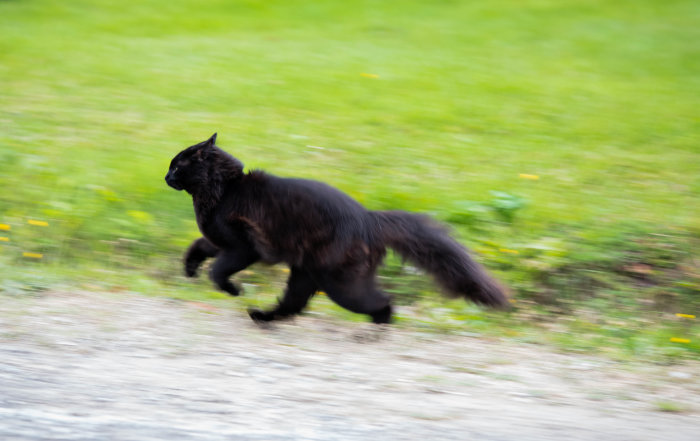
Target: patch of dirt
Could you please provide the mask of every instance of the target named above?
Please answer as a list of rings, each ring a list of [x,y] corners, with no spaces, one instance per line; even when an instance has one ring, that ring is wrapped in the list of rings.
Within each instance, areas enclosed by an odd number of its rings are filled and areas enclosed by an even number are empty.
[[[22,298],[0,294],[0,439],[5,440],[291,440],[562,440],[697,440],[700,405],[700,364],[694,363],[672,366],[616,362],[601,358],[557,353],[543,347],[504,340],[419,333],[393,328],[378,330],[372,325],[340,322],[316,316],[301,317],[263,329],[253,324],[242,311],[217,308],[206,304],[130,295],[77,292]]]

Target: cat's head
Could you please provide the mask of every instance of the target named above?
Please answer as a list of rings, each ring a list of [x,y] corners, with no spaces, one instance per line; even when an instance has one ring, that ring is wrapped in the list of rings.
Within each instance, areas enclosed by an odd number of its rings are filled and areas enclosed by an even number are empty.
[[[215,133],[207,140],[191,146],[178,153],[172,160],[165,178],[167,184],[177,190],[185,190],[192,194],[193,193],[211,186],[241,176],[243,172],[243,165],[236,159],[215,145],[217,134]]]

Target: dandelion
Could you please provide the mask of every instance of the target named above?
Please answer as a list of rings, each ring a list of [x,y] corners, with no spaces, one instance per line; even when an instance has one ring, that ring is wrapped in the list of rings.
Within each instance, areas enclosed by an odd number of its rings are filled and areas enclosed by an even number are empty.
[[[46,227],[49,226],[48,222],[44,221],[36,220],[29,219],[31,220],[28,220],[28,224],[36,226]]]
[[[680,318],[694,319],[696,318],[695,315],[679,313],[676,313],[675,315]]]
[[[538,180],[540,176],[532,174],[526,174],[522,173],[518,175],[520,176],[519,177],[523,179],[536,180]]]
[[[500,248],[499,251],[503,253],[510,254],[519,254],[519,251],[505,248]]]
[[[135,220],[146,223],[149,223],[153,221],[153,216],[150,214],[146,212],[138,210],[128,210],[126,213]]]
[[[379,75],[375,74],[367,73],[361,73],[361,76],[368,78],[379,78]]]
[[[43,258],[43,254],[39,253],[29,252],[23,252],[23,256],[29,258],[37,259],[41,259]]]
[[[11,240],[7,237],[0,236],[0,242],[8,242]]]
[[[673,337],[669,339],[671,342],[680,343],[690,343],[690,341],[689,339]]]
[[[11,226],[6,224],[0,224],[0,230],[2,230],[7,231],[11,229]]]

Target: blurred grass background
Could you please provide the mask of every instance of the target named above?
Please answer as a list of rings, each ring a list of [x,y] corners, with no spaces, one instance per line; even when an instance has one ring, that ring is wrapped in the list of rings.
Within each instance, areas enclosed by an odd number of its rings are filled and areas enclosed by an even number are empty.
[[[698,109],[700,94],[700,4],[694,1],[497,0],[487,1],[183,1],[146,0],[137,2],[21,0],[0,0],[0,225],[1,290],[14,295],[64,287],[157,293],[191,299],[221,299],[207,281],[187,282],[180,276],[180,256],[189,242],[198,236],[189,196],[169,189],[162,180],[170,160],[178,151],[219,131],[219,144],[252,168],[263,168],[274,174],[320,179],[342,189],[372,209],[394,208],[425,212],[451,224],[460,239],[512,289],[516,307],[512,314],[490,315],[468,304],[441,301],[430,282],[390,258],[381,281],[406,306],[399,323],[455,331],[499,332],[518,338],[544,338],[572,351],[612,347],[626,354],[655,353],[681,357],[700,355],[697,320],[678,318],[675,313],[697,314],[700,301],[698,247],[700,243],[700,145]],[[284,271],[257,267],[239,277],[249,290],[244,302],[271,303],[283,284]],[[313,308],[351,318],[321,299]],[[31,218],[49,223],[47,227],[27,224]],[[671,343],[670,337],[688,338],[688,344]],[[41,253],[42,260],[25,256],[26,252]]]

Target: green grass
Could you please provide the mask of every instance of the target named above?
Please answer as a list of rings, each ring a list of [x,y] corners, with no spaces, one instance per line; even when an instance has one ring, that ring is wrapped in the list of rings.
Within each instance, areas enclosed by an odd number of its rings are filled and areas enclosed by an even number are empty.
[[[551,323],[590,308],[610,320],[642,317],[629,333],[596,329],[588,331],[566,325],[574,334],[547,333],[548,339],[577,350],[606,346],[610,340],[630,353],[667,347],[669,329],[660,314],[699,312],[697,247],[700,235],[700,133],[697,107],[700,96],[699,5],[693,1],[552,1],[544,0],[343,2],[339,1],[146,1],[123,3],[96,1],[0,0],[0,223],[12,226],[0,244],[2,289],[13,292],[62,283],[78,284],[115,278],[108,270],[143,284],[137,291],[165,290],[166,295],[216,296],[206,284],[190,285],[176,277],[180,252],[197,234],[189,198],[166,187],[163,178],[172,155],[218,131],[220,145],[248,165],[282,175],[316,178],[338,186],[372,209],[395,208],[426,212],[453,224],[458,235],[513,289],[520,311]],[[434,287],[392,261],[385,273],[387,288],[409,303],[435,305]],[[447,315],[460,326],[518,328],[512,316],[488,316],[481,326],[461,317],[460,306],[449,306]],[[261,294],[279,290],[279,283],[259,281]],[[49,221],[48,228],[27,225],[28,218]],[[45,255],[38,263],[21,256],[26,251]],[[669,348],[697,355],[700,351],[696,340],[686,349]],[[259,280],[271,274],[255,267]],[[538,175],[538,180],[521,179],[520,174]],[[697,334],[697,326],[677,331]]]
[[[673,402],[667,401],[660,401],[655,403],[657,410],[662,412],[677,413],[681,413],[687,410],[685,406],[681,404]]]

